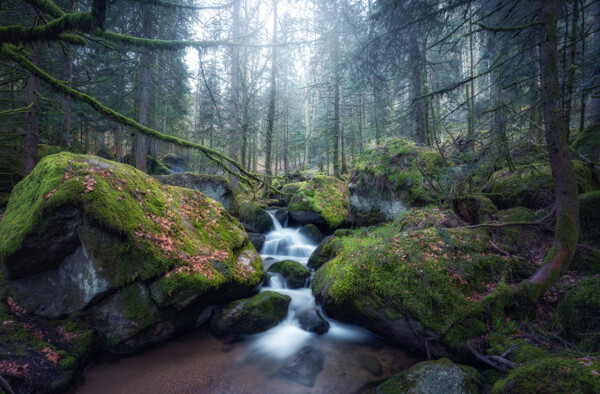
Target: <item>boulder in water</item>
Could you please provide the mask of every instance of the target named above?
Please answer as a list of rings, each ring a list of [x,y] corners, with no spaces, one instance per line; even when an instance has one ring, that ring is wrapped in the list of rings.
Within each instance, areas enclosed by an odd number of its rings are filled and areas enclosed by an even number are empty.
[[[245,201],[240,204],[240,216],[239,218],[247,232],[251,232],[264,234],[272,230],[273,226],[273,222],[270,215],[256,203]]]
[[[315,224],[310,223],[305,225],[299,230],[299,233],[303,235],[313,242],[313,243],[318,245],[322,242],[325,237]]]
[[[262,262],[239,222],[218,203],[193,190],[164,185],[130,166],[87,155],[78,155],[65,152],[43,158],[33,172],[18,184],[13,191],[4,219],[0,223],[0,258],[9,286],[13,288],[16,300],[34,314],[52,319],[75,316],[96,328],[106,348],[111,351],[121,353],[131,352],[165,339],[202,322],[205,310],[210,304],[228,302],[236,297],[250,295],[262,279]]]
[[[308,260],[307,266],[310,268],[315,270],[321,267],[322,265],[336,257],[343,249],[342,243],[340,238],[333,235],[325,238],[314,251],[311,255]]]
[[[289,260],[284,260],[273,264],[268,268],[268,272],[272,272],[281,274],[285,278],[289,288],[295,289],[304,287],[308,278],[309,278],[311,274],[309,270],[304,266],[300,263],[295,261]]]
[[[248,232],[247,234],[251,243],[252,243],[256,250],[260,252],[264,244],[266,238],[264,235],[256,233]]]
[[[282,295],[272,291],[264,291],[252,297],[234,301],[228,305],[221,311],[214,316],[211,322],[211,326],[216,333],[220,335],[228,334],[234,336],[239,336],[256,334],[267,330],[275,326],[285,319],[288,310],[288,306],[291,301],[291,297],[287,295]]]
[[[330,326],[329,322],[322,317],[319,311],[315,308],[308,308],[298,313],[297,317],[301,328],[306,331],[313,332],[321,335],[327,333],[329,330]]]
[[[284,208],[280,208],[275,211],[274,215],[281,225],[282,226],[284,226],[286,223],[288,216],[288,210]]]
[[[398,374],[387,380],[376,388],[376,393],[381,394],[404,393],[416,394],[418,393],[441,394],[451,393],[464,394],[474,394],[480,392],[482,378],[475,368],[467,366],[455,364],[448,359],[444,358],[435,361],[426,361],[418,363],[407,370]]]
[[[196,173],[185,172],[167,175],[157,176],[156,179],[162,183],[173,186],[177,186],[195,190],[200,192],[212,199],[221,203],[228,212],[235,217],[239,216],[239,204],[229,180],[221,176],[200,174]]]
[[[316,379],[323,368],[324,364],[324,355],[319,349],[309,346],[305,346],[297,353],[294,361],[290,364],[277,370],[276,375],[283,377],[305,386],[310,387],[314,386]]]

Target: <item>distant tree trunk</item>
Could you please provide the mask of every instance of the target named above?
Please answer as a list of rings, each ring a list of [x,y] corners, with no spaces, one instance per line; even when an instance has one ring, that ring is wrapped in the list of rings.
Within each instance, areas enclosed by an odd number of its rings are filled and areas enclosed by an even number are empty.
[[[591,102],[590,124],[596,124],[600,123],[600,90],[597,86],[592,93]],[[600,52],[600,1],[596,1],[594,8],[594,26],[593,31],[595,32],[593,42],[594,53],[599,54]],[[596,60],[592,64],[592,65],[596,81],[596,86],[600,80],[600,62]]]
[[[539,87],[538,82],[538,76],[537,76],[539,69],[538,49],[534,47],[531,50],[531,57],[532,61],[535,66],[531,66],[531,76],[529,88],[529,102],[530,106],[529,115],[529,127],[528,131],[529,137],[532,141],[535,141],[541,144],[544,138],[543,133],[540,129],[539,125],[540,121],[538,100],[539,96],[538,91]]]
[[[233,159],[237,159],[239,150],[238,141],[240,134],[239,99],[240,83],[240,57],[239,46],[231,46],[231,57],[232,61],[231,70],[231,133],[229,143],[229,147],[230,155]],[[236,1],[233,6],[232,25],[232,36],[235,41],[240,35],[240,5],[241,1]]]
[[[340,177],[340,154],[339,150],[340,138],[340,73],[339,56],[340,38],[339,23],[337,19],[339,12],[337,0],[335,3],[335,32],[333,54],[334,78],[334,116],[333,139],[333,169],[335,177]]]
[[[530,300],[535,301],[567,270],[575,250],[579,232],[579,207],[575,172],[567,148],[567,129],[562,109],[556,106],[560,101],[560,90],[558,78],[557,45],[556,0],[541,0],[541,18],[542,24],[539,31],[540,47],[541,99],[543,112],[548,154],[554,182],[556,219],[554,242],[544,261],[544,265],[525,282],[526,294]]]
[[[422,58],[416,37],[412,37],[409,45],[410,67],[410,75],[413,99],[416,135],[416,142],[419,144],[425,144],[426,140],[425,110],[424,99],[421,97],[423,93],[422,80]]]
[[[151,74],[152,54],[151,49],[146,49],[142,52],[141,59],[140,82],[139,122],[141,125],[149,126],[150,100]],[[145,172],[147,171],[147,164],[146,160],[148,149],[146,136],[140,133],[136,133],[135,152],[135,164],[138,169]],[[153,19],[152,6],[146,3],[142,3],[143,20],[142,31],[143,36],[147,38],[152,38],[152,29]]]
[[[29,74],[27,80],[26,96],[27,104],[32,106],[27,113],[25,121],[25,141],[24,151],[25,155],[24,164],[24,175],[28,175],[33,170],[37,163],[38,159],[38,144],[40,113],[40,101],[41,83],[38,77]],[[33,58],[32,63],[39,66],[41,53],[41,43],[34,42],[32,45]]]
[[[272,167],[273,130],[274,125],[276,98],[276,83],[277,51],[277,46],[275,45],[277,42],[277,0],[273,0],[273,35],[272,41],[274,45],[272,49],[270,88],[269,104],[267,118],[267,128],[265,138],[265,172],[266,176],[265,181],[269,184],[271,183]]]
[[[68,150],[70,146],[71,113],[71,103],[72,101],[71,96],[63,95],[61,99],[62,114],[61,119],[61,129],[60,144],[63,149]],[[71,85],[73,78],[73,63],[72,56],[70,52],[70,46],[67,44],[63,44],[67,47],[64,53],[65,57],[65,75],[64,82],[69,86]]]
[[[373,88],[373,111],[375,130],[375,135],[376,145],[380,145],[380,132],[378,116],[377,111],[377,107],[376,90],[374,86]]]
[[[566,79],[565,83],[566,87],[565,104],[565,121],[567,129],[567,142],[570,134],[572,99],[575,81],[575,67],[577,47],[578,38],[577,27],[579,12],[578,6],[579,2],[578,0],[573,0],[573,5],[571,29],[569,58],[568,63]]]
[[[581,103],[580,108],[580,118],[579,131],[581,132],[585,129],[586,98],[585,89],[581,89],[581,94],[580,99]],[[581,0],[581,30],[580,34],[583,38],[585,35],[585,3],[584,5],[585,0]],[[585,64],[585,57],[586,47],[585,43],[586,41],[584,37],[582,40],[581,64]]]

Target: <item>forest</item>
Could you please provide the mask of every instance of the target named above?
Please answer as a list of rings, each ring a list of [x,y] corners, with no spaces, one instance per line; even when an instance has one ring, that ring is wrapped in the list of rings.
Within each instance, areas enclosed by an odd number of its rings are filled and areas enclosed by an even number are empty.
[[[260,393],[600,393],[600,60],[600,0],[4,0],[0,6],[0,393]]]

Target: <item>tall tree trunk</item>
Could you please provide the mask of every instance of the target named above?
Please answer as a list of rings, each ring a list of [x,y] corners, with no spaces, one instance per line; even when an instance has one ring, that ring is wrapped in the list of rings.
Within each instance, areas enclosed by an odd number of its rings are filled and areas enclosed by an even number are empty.
[[[565,83],[566,87],[565,104],[565,115],[564,117],[567,129],[567,142],[570,134],[571,114],[572,102],[575,79],[575,66],[578,38],[577,29],[577,25],[579,13],[579,0],[573,0],[572,20],[571,24],[570,47],[568,65],[566,79]]]
[[[374,86],[373,89],[373,114],[374,118],[375,134],[376,145],[380,145],[380,130],[378,117],[377,108],[376,90]]]
[[[580,99],[581,103],[580,108],[580,118],[579,131],[582,132],[585,127],[586,100],[586,94],[585,89],[581,89],[581,94]],[[585,0],[581,0],[581,29],[580,36],[585,37],[585,9],[584,4],[585,6]],[[586,44],[585,46],[586,41],[585,38],[582,40],[581,63],[582,64],[586,63],[585,62]]]
[[[535,301],[567,270],[575,250],[579,232],[579,207],[575,172],[567,148],[567,130],[562,109],[557,106],[560,101],[560,90],[558,78],[557,45],[556,0],[541,0],[541,18],[542,24],[539,31],[540,43],[541,100],[543,112],[547,149],[554,182],[556,221],[554,242],[544,261],[544,265],[525,282],[526,294],[530,300]]]
[[[142,53],[141,57],[140,84],[139,123],[149,127],[150,99],[151,75],[152,54],[151,49],[145,49]],[[148,150],[146,136],[140,133],[136,133],[135,152],[135,164],[138,169],[145,172],[147,168],[146,158]],[[152,34],[153,14],[151,5],[142,2],[143,22],[142,33],[145,38],[151,38]]]
[[[277,0],[273,0],[273,36],[272,41],[274,45],[272,49],[270,88],[269,104],[267,118],[267,128],[265,138],[265,171],[266,177],[265,182],[271,184],[272,166],[273,130],[274,125],[276,98],[276,87],[277,47],[276,45],[277,41]]]
[[[597,86],[592,92],[591,103],[590,124],[600,124],[600,90]],[[600,52],[600,1],[596,1],[594,8],[594,26],[593,31],[595,32],[593,42],[594,53],[599,54]],[[593,73],[595,76],[597,82],[600,82],[600,61],[594,61],[592,67],[594,68]]]
[[[239,110],[240,72],[240,55],[239,46],[232,46],[231,51],[232,66],[231,67],[231,127],[231,131],[229,143],[230,158],[237,159],[239,150],[240,124]],[[241,1],[236,1],[233,6],[232,25],[232,36],[235,41],[240,35],[240,5]]]
[[[334,3],[335,25],[333,55],[334,79],[334,116],[333,139],[333,169],[335,177],[340,177],[340,154],[339,150],[340,138],[340,77],[339,55],[340,36],[338,16],[339,10],[337,0],[335,0],[335,5]]]
[[[416,142],[419,144],[425,144],[426,140],[425,111],[424,99],[421,97],[423,92],[422,81],[422,58],[416,37],[413,37],[410,42],[409,47],[409,55],[411,60],[410,75],[413,98],[413,102],[416,134]]]
[[[41,83],[38,77],[30,74],[27,79],[26,97],[27,103],[32,106],[27,113],[25,121],[25,130],[24,151],[25,155],[24,162],[24,175],[28,175],[33,170],[37,163],[38,157],[38,143],[40,112],[40,103]],[[39,66],[41,53],[41,44],[35,41],[32,45],[32,50],[33,56],[32,63]]]
[[[68,150],[70,146],[71,113],[71,104],[72,100],[70,96],[64,94],[61,98],[61,107],[62,111],[61,122],[61,127],[60,144],[63,149]],[[73,62],[69,44],[65,44],[65,74],[64,81],[66,85],[70,86],[73,79]]]

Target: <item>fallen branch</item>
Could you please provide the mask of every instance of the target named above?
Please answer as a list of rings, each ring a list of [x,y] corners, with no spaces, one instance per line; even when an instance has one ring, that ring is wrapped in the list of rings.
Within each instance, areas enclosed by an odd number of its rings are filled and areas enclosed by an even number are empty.
[[[7,392],[11,394],[15,394],[11,387],[5,379],[0,375],[0,386],[4,388]]]
[[[468,348],[475,357],[480,361],[494,368],[507,372],[511,369],[516,369],[519,365],[506,359],[502,356],[492,355],[485,356],[478,352],[469,345],[471,344],[467,344]],[[509,348],[510,351],[513,351],[514,349]],[[507,354],[506,350],[503,354]]]

